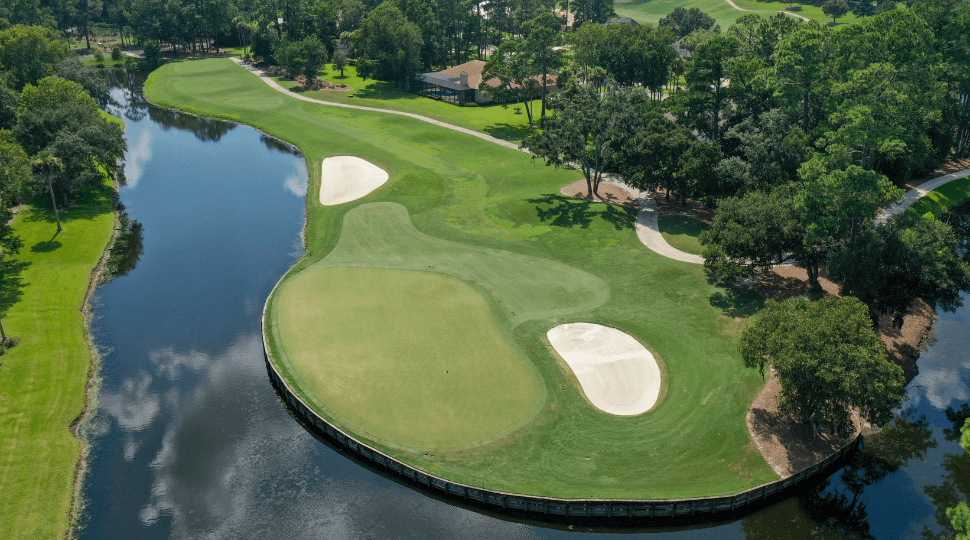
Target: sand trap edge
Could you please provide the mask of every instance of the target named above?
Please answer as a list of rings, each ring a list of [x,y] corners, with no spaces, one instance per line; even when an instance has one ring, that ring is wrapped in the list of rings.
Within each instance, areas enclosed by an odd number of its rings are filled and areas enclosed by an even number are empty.
[[[320,203],[325,206],[334,206],[362,198],[386,183],[389,178],[387,171],[361,158],[354,156],[332,156],[323,160],[321,164],[321,181],[319,199]]]
[[[619,416],[632,416],[649,412],[665,395],[665,372],[649,350],[630,335],[617,329],[593,323],[578,322],[558,325],[547,332],[546,337],[552,347],[576,376],[585,395],[592,405],[603,412]]]

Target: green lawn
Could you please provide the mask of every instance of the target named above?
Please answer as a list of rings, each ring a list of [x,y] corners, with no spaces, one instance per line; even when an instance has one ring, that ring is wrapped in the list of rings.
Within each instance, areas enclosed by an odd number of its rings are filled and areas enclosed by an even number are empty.
[[[282,291],[305,270],[355,265],[427,272],[457,278],[474,288],[489,306],[493,325],[538,377],[544,397],[538,411],[510,434],[474,447],[427,452],[399,447],[363,433],[362,439],[431,473],[487,488],[564,497],[612,497],[667,498],[733,492],[777,478],[750,440],[744,416],[763,382],[756,371],[742,369],[733,337],[726,332],[720,298],[699,267],[659,257],[640,244],[634,231],[635,211],[561,196],[559,188],[580,178],[579,172],[545,167],[526,154],[405,117],[334,108],[286,98],[227,59],[171,63],[154,72],[145,87],[151,101],[212,116],[242,121],[299,146],[306,157],[310,176],[306,233],[307,252],[283,280]],[[553,354],[543,336],[549,328],[573,320],[611,325],[632,335],[664,363],[668,372],[668,395],[653,411],[636,417],[617,417],[596,410],[584,399],[574,375]],[[330,155],[357,155],[390,172],[390,181],[365,199],[326,208],[317,202],[321,161]],[[298,380],[281,358],[276,292],[267,305],[267,345],[284,378]],[[323,413],[346,428],[346,420]]]
[[[965,177],[946,184],[935,190],[928,193],[923,197],[919,199],[907,209],[907,212],[916,215],[922,215],[929,214],[935,218],[940,217],[947,208],[964,201],[970,198],[970,177]]]
[[[818,6],[794,2],[794,10],[788,10],[790,4],[784,1],[734,0],[735,4],[748,12],[735,9],[724,0],[616,0],[613,7],[619,16],[631,18],[642,23],[655,23],[679,6],[688,9],[695,7],[712,16],[725,32],[738,18],[750,12],[770,17],[782,10],[789,11],[810,19],[825,23],[831,23],[831,18],[824,15],[821,9],[821,1]],[[860,19],[850,13],[838,19],[838,24],[853,23]]]
[[[360,432],[393,444],[434,449],[467,445],[498,437],[529,418],[540,404],[542,388],[534,371],[494,324],[489,307],[483,295],[461,280],[437,273],[378,268],[328,267],[319,263],[285,281],[276,297],[280,343],[285,345],[285,354],[279,357],[290,362],[291,372],[314,398],[313,404]]]
[[[702,255],[704,249],[699,240],[700,233],[709,229],[708,225],[695,219],[683,216],[659,216],[658,223],[661,234],[668,243],[674,248],[687,253]]]
[[[14,227],[24,243],[21,253],[6,259],[0,291],[0,315],[7,333],[23,341],[0,357],[0,509],[0,539],[62,538],[69,526],[75,471],[80,455],[80,443],[68,429],[82,412],[91,357],[85,338],[81,308],[91,275],[111,236],[113,225],[111,190],[106,186],[101,190],[75,197],[73,206],[60,214],[66,232],[57,234],[49,197],[41,195],[22,208]]]
[[[528,117],[523,110],[516,114],[515,108],[521,104],[479,106],[475,105],[459,106],[417,95],[404,89],[394,87],[393,83],[359,78],[355,66],[346,67],[342,76],[328,64],[320,73],[320,77],[336,84],[344,84],[354,89],[352,92],[331,90],[301,91],[293,80],[274,78],[280,85],[316,99],[331,102],[352,104],[419,114],[452,124],[482,132],[498,138],[519,143],[528,133]],[[537,122],[541,109],[541,101],[536,100],[532,106]]]

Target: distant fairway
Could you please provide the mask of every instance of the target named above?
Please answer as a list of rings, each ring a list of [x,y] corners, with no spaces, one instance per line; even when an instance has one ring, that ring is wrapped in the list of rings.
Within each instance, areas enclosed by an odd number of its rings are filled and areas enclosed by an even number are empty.
[[[792,13],[823,23],[831,23],[831,18],[824,15],[819,1],[817,5],[799,2],[756,0],[734,0],[735,4],[746,11],[735,9],[724,0],[616,0],[613,7],[619,16],[631,18],[642,23],[656,23],[679,6],[688,9],[696,7],[714,18],[722,31],[726,31],[739,17],[749,14],[754,14],[767,17],[774,16],[780,11],[787,10],[791,6],[795,7]],[[838,19],[839,25],[856,22],[858,18],[851,12]]]
[[[366,432],[392,443],[418,447],[450,447],[474,443],[497,436],[526,418],[538,404],[541,388],[533,370],[497,330],[485,299],[470,286],[454,278],[434,273],[383,269],[315,266],[294,276],[281,287],[277,298],[279,327],[287,358],[307,389],[314,393],[316,404]]]

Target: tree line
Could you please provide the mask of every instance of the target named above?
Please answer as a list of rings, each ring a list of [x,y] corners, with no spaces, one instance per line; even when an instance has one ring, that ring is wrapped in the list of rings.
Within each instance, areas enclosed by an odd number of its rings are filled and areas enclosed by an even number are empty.
[[[0,31],[0,266],[5,255],[18,252],[22,245],[11,224],[12,208],[34,193],[49,194],[58,232],[64,231],[58,209],[69,205],[71,194],[101,186],[106,178],[112,176],[126,148],[121,125],[107,119],[100,109],[108,100],[107,85],[95,68],[85,67],[53,30],[38,26],[14,25]],[[0,324],[0,336],[6,343],[7,337]]]

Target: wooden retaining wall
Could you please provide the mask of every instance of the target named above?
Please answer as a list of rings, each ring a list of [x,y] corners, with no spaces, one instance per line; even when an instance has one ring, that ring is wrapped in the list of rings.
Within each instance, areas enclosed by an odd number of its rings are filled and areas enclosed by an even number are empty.
[[[810,479],[821,480],[839,468],[845,459],[861,446],[863,439],[861,435],[818,464],[790,476],[737,493],[723,496],[667,500],[587,499],[563,499],[525,495],[496,491],[454,482],[421,471],[361,442],[333,425],[314,411],[295,394],[270,361],[264,336],[264,353],[270,378],[281,398],[300,419],[348,451],[425,489],[495,511],[545,521],[604,520],[617,525],[685,520],[698,516],[710,519],[727,518],[759,508],[769,501],[783,498],[791,494],[797,486],[806,485]]]

